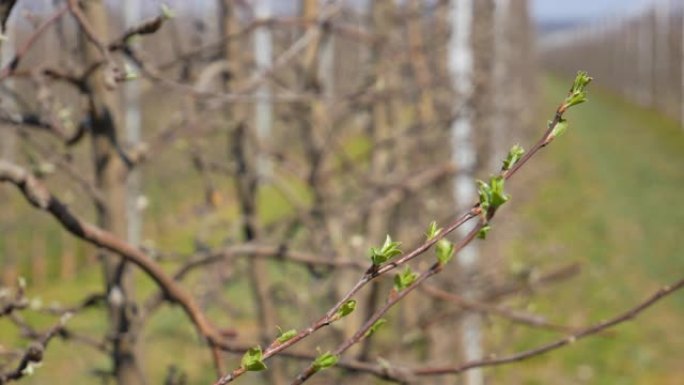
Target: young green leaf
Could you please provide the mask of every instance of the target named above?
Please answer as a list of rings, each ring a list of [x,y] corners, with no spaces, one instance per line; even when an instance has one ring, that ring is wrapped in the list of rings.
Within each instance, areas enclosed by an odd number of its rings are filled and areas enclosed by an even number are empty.
[[[261,371],[267,369],[267,367],[262,360],[262,351],[260,346],[256,346],[248,349],[243,356],[241,360],[241,366],[245,368],[248,371]]]
[[[478,191],[479,201],[480,207],[483,212],[487,212],[491,204],[491,187],[485,182],[479,179],[477,182],[478,187]]]
[[[401,243],[392,241],[391,237],[387,235],[385,242],[381,248],[371,248],[371,260],[373,265],[376,266],[381,264],[402,253],[399,248],[400,244]]]
[[[509,200],[510,197],[504,193],[504,187],[505,179],[501,176],[491,177],[489,184],[480,180],[477,181],[478,185],[478,192],[481,211],[485,213],[491,209],[495,210]]]
[[[432,221],[429,225],[426,234],[426,240],[429,241],[431,240],[440,233],[442,229],[437,227],[437,225],[436,221]]]
[[[502,170],[507,171],[515,165],[525,152],[525,151],[520,145],[516,144],[510,149],[508,154],[505,160],[504,159]]]
[[[589,83],[593,80],[586,72],[582,71],[578,72],[572,87],[569,93],[564,102],[563,109],[566,109],[579,104],[583,103],[587,101],[587,93],[586,88]]]
[[[370,337],[372,335],[380,329],[383,325],[387,323],[387,319],[381,318],[374,322],[373,324],[364,335],[364,338]]]
[[[505,179],[501,176],[494,177],[490,180],[491,192],[491,198],[490,202],[492,207],[495,209],[499,207],[509,200],[510,197],[504,193],[504,187]]]
[[[344,317],[350,314],[355,310],[357,304],[357,300],[351,299],[342,304],[338,311],[337,311],[335,319],[339,319]]]
[[[481,239],[485,240],[488,233],[491,229],[491,227],[489,224],[485,224],[478,232],[477,236],[480,240]]]
[[[327,352],[320,355],[314,360],[313,365],[313,370],[316,372],[333,366],[337,364],[339,357],[335,355],[330,352]]]
[[[452,258],[454,254],[455,248],[453,244],[449,241],[445,239],[441,239],[436,245],[436,253],[438,261],[442,265],[446,265]]]
[[[419,274],[413,272],[409,266],[406,267],[401,273],[397,274],[394,278],[394,288],[398,291],[400,291],[411,285],[415,280]]]
[[[563,134],[567,129],[569,125],[566,119],[561,118],[556,124],[553,128],[551,133],[550,136],[554,138],[559,136]]]
[[[295,337],[297,333],[297,329],[291,329],[284,332],[279,328],[279,332],[280,332],[279,336],[277,338],[277,342],[281,344],[286,342]]]

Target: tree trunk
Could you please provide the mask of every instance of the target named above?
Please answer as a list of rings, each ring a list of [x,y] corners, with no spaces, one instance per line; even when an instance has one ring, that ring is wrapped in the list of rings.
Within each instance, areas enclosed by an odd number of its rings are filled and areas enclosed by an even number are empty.
[[[111,63],[104,63],[88,78],[89,98],[89,115],[91,127],[93,158],[95,171],[96,186],[104,194],[105,204],[96,206],[98,225],[122,238],[126,239],[126,181],[127,171],[117,140],[117,120],[119,112],[116,94],[108,87],[106,77],[111,76]],[[136,305],[134,301],[133,283],[129,266],[117,256],[102,252],[100,256],[102,263],[108,297],[110,332],[112,343],[113,374],[120,385],[136,385],[145,383],[137,352],[137,343],[138,333]],[[87,19],[95,34],[104,41],[109,40],[107,11],[103,1],[89,1],[84,4],[84,11]],[[84,49],[86,65],[92,67],[104,59],[96,46],[86,40]]]

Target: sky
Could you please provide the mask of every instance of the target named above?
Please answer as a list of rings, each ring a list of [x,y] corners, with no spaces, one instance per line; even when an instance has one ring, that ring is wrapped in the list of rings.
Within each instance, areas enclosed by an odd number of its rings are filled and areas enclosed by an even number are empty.
[[[558,20],[581,19],[606,16],[612,13],[622,13],[626,10],[635,8],[646,3],[652,3],[654,0],[532,0],[534,17],[538,21],[553,21]]]

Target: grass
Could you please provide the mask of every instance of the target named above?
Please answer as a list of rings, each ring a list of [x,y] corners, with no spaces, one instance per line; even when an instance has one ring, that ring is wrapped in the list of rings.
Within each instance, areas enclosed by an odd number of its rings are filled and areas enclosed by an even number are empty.
[[[530,305],[556,322],[578,326],[592,324],[633,306],[658,288],[680,278],[684,269],[684,240],[681,235],[684,218],[684,203],[681,199],[684,188],[684,132],[678,124],[651,111],[637,107],[600,88],[600,79],[591,87],[590,102],[571,112],[569,131],[539,156],[534,163],[545,170],[532,188],[532,197],[514,209],[528,230],[522,239],[512,242],[512,258],[531,264],[556,265],[564,261],[580,261],[584,269],[580,276],[536,297]],[[620,327],[614,333],[583,341],[563,350],[515,367],[496,369],[497,376],[519,380],[506,383],[537,384],[675,384],[682,380],[681,352],[684,348],[684,294],[680,293],[649,310],[634,321]],[[544,82],[542,110],[547,117],[555,107],[554,103],[567,89],[567,82],[551,78]],[[515,337],[517,349],[533,346],[552,339],[553,334],[521,329]]]

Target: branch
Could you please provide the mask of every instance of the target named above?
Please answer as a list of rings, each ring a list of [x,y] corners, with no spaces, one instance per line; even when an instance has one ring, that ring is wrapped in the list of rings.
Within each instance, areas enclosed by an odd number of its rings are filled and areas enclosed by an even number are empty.
[[[11,14],[13,7],[15,6],[16,0],[0,0],[0,34],[4,35],[6,28],[6,23]]]
[[[161,267],[142,251],[118,238],[111,233],[84,221],[70,212],[68,207],[51,194],[35,177],[22,168],[9,162],[0,160],[0,182],[8,182],[13,184],[22,191],[25,197],[33,206],[49,213],[68,231],[77,237],[90,243],[119,255],[140,268],[159,286],[169,300],[179,304],[193,323],[200,334],[212,345],[220,342],[221,337],[207,319],[191,295],[184,290],[174,279],[166,274]]]
[[[0,384],[5,384],[11,381],[15,381],[20,379],[23,377],[31,374],[33,369],[32,365],[40,363],[42,361],[44,352],[52,338],[56,336],[61,332],[72,313],[67,313],[60,318],[60,321],[51,328],[37,341],[30,345],[26,350],[22,356],[19,363],[15,369],[4,373],[0,373]]]
[[[542,355],[549,352],[571,344],[579,340],[599,333],[625,322],[633,319],[638,315],[659,301],[684,287],[684,278],[671,285],[665,286],[658,290],[647,299],[636,306],[608,320],[599,323],[595,325],[578,331],[556,341],[531,349],[507,356],[497,358],[493,358],[470,362],[454,367],[432,368],[427,368],[414,371],[414,374],[421,376],[451,374],[458,374],[474,368],[490,366],[496,366],[526,360],[530,358]]]
[[[0,82],[12,75],[19,65],[21,61],[30,49],[37,41],[42,34],[47,30],[49,26],[55,23],[68,9],[68,8],[65,4],[56,11],[33,32],[21,48],[16,52],[14,57],[9,61],[7,65],[0,70]]]
[[[373,265],[359,281],[314,327],[321,327],[331,323],[338,310],[357,292],[371,280],[404,264],[425,252],[433,245],[467,221],[475,217],[479,217],[479,221],[468,234],[455,245],[451,245],[452,253],[456,253],[471,242],[485,225],[495,216],[497,209],[507,198],[503,191],[497,191],[499,204],[492,204],[493,200],[492,196],[493,192],[491,186],[487,186],[489,190],[480,190],[480,201],[474,204],[470,210],[464,214],[453,224],[439,232],[413,251],[398,258],[377,266]],[[555,111],[554,117],[548,124],[547,129],[531,150],[518,160],[512,156],[513,150],[509,155],[504,164],[499,175],[500,182],[497,188],[503,189],[503,180],[509,179],[541,149],[552,142],[568,126],[563,117],[568,108],[586,101],[586,87],[592,80],[585,72],[579,72],[567,96]],[[424,272],[409,286],[394,296],[389,298],[386,304],[377,311],[373,315],[352,337],[338,346],[334,353],[336,357],[361,340],[380,317],[402,298],[412,291],[428,278],[442,270],[442,263],[438,262]],[[301,384],[316,373],[319,368],[313,363],[298,375],[293,384]],[[222,385],[233,380],[236,376],[244,373],[246,369],[242,367],[235,370],[230,374],[219,379],[216,385]],[[275,349],[284,349],[286,345],[296,343],[311,327],[304,332],[301,332],[291,340],[283,344],[277,345]],[[271,346],[263,353],[263,359],[268,358],[271,354]]]
[[[107,46],[100,38],[90,24],[86,16],[83,12],[79,4],[79,0],[67,0],[68,8],[73,17],[74,17],[79,25],[81,30],[86,36],[89,41],[97,47],[106,62],[111,62],[111,57]]]
[[[446,291],[431,285],[423,285],[422,291],[435,298],[453,303],[462,308],[482,313],[495,315],[509,320],[518,323],[534,327],[543,328],[556,331],[563,331],[567,332],[572,330],[572,328],[555,324],[549,322],[542,316],[498,305],[468,299],[463,297]]]

